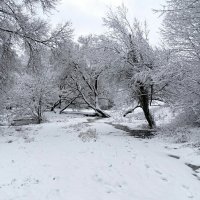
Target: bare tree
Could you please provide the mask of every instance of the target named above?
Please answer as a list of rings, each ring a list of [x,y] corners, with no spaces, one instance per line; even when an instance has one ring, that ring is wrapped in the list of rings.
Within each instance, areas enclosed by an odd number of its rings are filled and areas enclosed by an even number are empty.
[[[74,43],[70,45],[68,44],[62,44],[63,47],[61,51],[57,52],[56,56],[59,56],[55,59],[60,61],[55,65],[59,65],[61,70],[60,83],[61,92],[60,99],[56,102],[52,108],[52,111],[56,106],[60,106],[60,102],[65,102],[66,106],[60,111],[62,113],[67,107],[71,105],[75,105],[79,107],[81,105],[91,108],[95,111],[97,116],[106,117],[110,117],[101,108],[102,102],[107,100],[105,94],[108,94],[104,82],[104,76],[109,63],[105,61],[106,55],[102,56],[103,52],[105,54],[104,50],[98,47],[98,39],[95,37],[90,36],[86,37],[81,37],[79,40],[79,44]]]
[[[8,52],[8,48],[14,48],[16,52],[25,48],[29,52],[30,62],[32,58],[37,52],[38,45],[44,45],[52,48],[56,46],[59,40],[65,35],[71,35],[72,31],[70,27],[70,23],[68,22],[62,26],[58,27],[52,31],[46,22],[37,17],[36,13],[34,11],[37,5],[37,8],[42,7],[44,11],[48,11],[50,9],[55,5],[56,1],[54,0],[26,0],[22,1],[18,0],[12,1],[14,0],[2,0],[0,3],[0,44],[4,50],[3,54],[6,58],[6,52]]]
[[[14,80],[13,74],[20,72],[20,66],[27,65],[28,69],[22,69],[29,73],[37,73],[42,68],[45,56],[42,56],[41,51],[46,52],[50,51],[59,46],[61,40],[68,39],[72,37],[72,33],[71,24],[68,22],[63,25],[57,26],[53,31],[51,29],[46,21],[40,19],[35,11],[42,8],[44,12],[47,12],[54,7],[57,1],[55,0],[2,0],[0,3],[0,55],[1,59],[0,70],[0,89],[1,97],[0,102],[2,99],[3,95],[10,96],[7,92]],[[21,57],[28,57],[22,60]],[[7,97],[3,98],[6,99]]]
[[[184,122],[188,121],[190,123],[200,122],[200,103],[199,99],[200,95],[200,72],[199,68],[200,64],[200,15],[199,11],[200,9],[200,1],[191,1],[171,0],[166,2],[166,4],[161,10],[157,10],[157,12],[161,13],[164,17],[163,27],[162,32],[164,38],[171,52],[172,52],[169,60],[168,69],[168,74],[170,75],[171,81],[170,82],[171,102],[174,106],[184,113],[182,115]]]
[[[10,91],[12,95],[10,96],[9,100],[15,107],[14,111],[13,112],[16,117],[17,118],[21,117],[22,119],[27,117],[31,117],[37,121],[37,123],[41,123],[44,119],[44,111],[46,111],[51,102],[53,102],[57,96],[57,92],[55,74],[54,74],[47,68],[43,68],[45,69],[40,69],[40,73],[36,74],[29,74],[25,73],[16,75],[16,79],[14,83],[14,87],[12,87]]]
[[[116,11],[110,9],[107,15],[104,19],[104,23],[106,27],[108,27],[109,32],[108,36],[112,42],[108,44],[108,48],[118,54],[118,60],[119,62],[118,67],[118,71],[120,75],[120,79],[124,81],[121,82],[125,83],[127,88],[131,88],[132,95],[138,103],[137,107],[141,107],[147,120],[150,127],[151,128],[155,127],[155,122],[149,108],[150,104],[152,100],[154,83],[152,73],[155,67],[155,57],[154,52],[150,45],[148,41],[146,27],[142,28],[140,24],[136,19],[132,26],[127,18],[127,10],[123,5],[122,7],[118,7]]]

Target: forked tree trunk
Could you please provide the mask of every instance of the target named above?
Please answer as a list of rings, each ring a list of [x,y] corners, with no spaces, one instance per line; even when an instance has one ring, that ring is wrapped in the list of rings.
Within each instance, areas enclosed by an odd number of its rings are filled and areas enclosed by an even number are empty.
[[[63,96],[59,95],[59,100],[56,102],[54,104],[51,108],[51,111],[55,111],[54,110],[58,105],[58,108],[61,108],[62,101],[62,97]]]
[[[55,111],[53,110],[59,105],[60,101],[59,99],[56,103],[53,103],[55,104],[51,107],[51,111]]]
[[[60,112],[60,114],[72,104],[79,96],[80,95],[77,96],[70,101],[62,110],[60,110],[59,114]]]

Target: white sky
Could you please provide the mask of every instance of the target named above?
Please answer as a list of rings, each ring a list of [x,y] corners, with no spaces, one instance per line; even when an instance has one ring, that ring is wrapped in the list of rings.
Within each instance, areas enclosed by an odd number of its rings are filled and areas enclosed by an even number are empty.
[[[160,8],[164,4],[165,0],[60,0],[60,1],[56,8],[57,11],[53,11],[53,15],[49,16],[49,19],[53,24],[62,23],[69,20],[71,21],[75,30],[75,38],[81,35],[85,35],[90,33],[97,34],[103,33],[104,29],[102,23],[103,25],[102,17],[104,17],[108,6],[115,7],[120,5],[123,3],[128,8],[130,21],[135,17],[142,21],[146,20],[149,28],[150,32],[149,36],[151,44],[158,45],[160,40],[159,33],[159,28],[161,25],[161,18],[158,18],[158,14],[153,13],[152,9]]]

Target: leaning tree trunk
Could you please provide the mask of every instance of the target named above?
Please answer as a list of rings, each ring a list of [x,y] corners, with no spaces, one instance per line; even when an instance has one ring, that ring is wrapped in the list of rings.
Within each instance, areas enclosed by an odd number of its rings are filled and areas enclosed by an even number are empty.
[[[83,99],[88,106],[94,110],[96,115],[103,118],[108,118],[111,116],[109,115],[102,110],[98,107],[97,106],[96,102],[95,105],[92,105],[87,99],[84,94],[84,93],[79,90],[80,94],[82,95]],[[95,100],[99,99],[98,98],[98,96],[96,96]]]
[[[51,107],[51,111],[55,111],[54,110],[60,103],[60,98],[58,101],[54,103],[55,104]]]
[[[97,116],[100,117],[104,118],[108,118],[111,116],[109,115],[100,109],[96,108],[93,107],[93,108],[95,111]]]
[[[62,110],[60,110],[59,114],[60,112],[60,114],[72,104],[79,96],[80,95],[77,96],[70,101]]]
[[[149,106],[150,101],[149,98],[148,90],[144,88],[146,87],[144,85],[140,85],[138,89],[139,89],[139,103],[144,113],[146,119],[148,123],[150,128],[154,128],[156,125],[153,117],[150,111]]]

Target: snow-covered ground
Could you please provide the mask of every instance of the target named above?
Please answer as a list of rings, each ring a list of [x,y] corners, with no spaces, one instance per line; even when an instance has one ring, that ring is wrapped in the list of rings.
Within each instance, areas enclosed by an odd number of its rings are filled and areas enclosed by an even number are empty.
[[[48,113],[47,118],[48,122],[38,125],[33,125],[17,127],[1,127],[0,144],[0,200],[185,200],[187,199],[200,200],[200,169],[197,169],[200,164],[200,154],[198,150],[181,144],[176,144],[164,141],[159,138],[147,139],[137,139],[120,130],[116,129],[111,125],[106,123],[107,119],[93,121],[91,117],[84,117],[77,115],[61,115],[53,113]],[[108,120],[116,123],[115,117]],[[140,123],[135,121],[135,126]],[[185,164],[194,164],[189,166]]]

